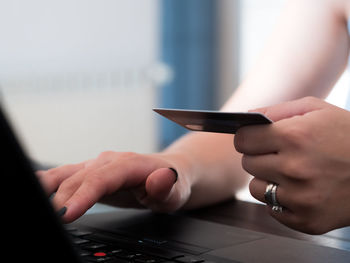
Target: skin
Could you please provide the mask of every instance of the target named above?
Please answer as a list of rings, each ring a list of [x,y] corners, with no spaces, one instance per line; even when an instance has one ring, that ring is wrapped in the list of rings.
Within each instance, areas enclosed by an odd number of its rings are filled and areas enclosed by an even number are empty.
[[[242,154],[236,151],[232,145],[233,135],[205,133],[189,133],[161,152],[152,154],[123,153],[107,151],[94,159],[77,164],[71,164],[45,171],[39,171],[38,175],[49,194],[57,192],[53,200],[57,210],[66,205],[67,211],[63,218],[67,223],[75,220],[96,202],[101,201],[120,206],[144,206],[163,213],[182,209],[191,209],[234,198],[236,192],[246,184],[250,178],[248,174],[242,167],[241,162]],[[250,109],[263,107],[308,96],[323,98],[327,95],[346,67],[349,49],[349,40],[346,23],[349,16],[350,0],[289,0],[277,26],[254,66],[221,110],[228,111],[245,111]],[[298,224],[289,223],[288,226],[304,231]],[[176,169],[179,179],[175,182],[174,172],[169,167]],[[265,191],[260,187],[260,196]]]
[[[275,121],[272,125],[244,127],[238,131],[235,137],[235,146],[238,151],[243,153],[242,164],[245,170],[254,176],[249,185],[251,194],[257,199],[265,203],[264,194],[267,183],[272,182],[278,184],[277,193],[278,202],[285,208],[282,214],[272,211],[271,207],[267,207],[268,212],[276,219],[282,223],[295,229],[311,234],[321,234],[333,229],[350,225],[350,142],[349,138],[350,132],[350,112],[334,106],[315,98],[307,97],[302,99],[256,110],[265,114]]]

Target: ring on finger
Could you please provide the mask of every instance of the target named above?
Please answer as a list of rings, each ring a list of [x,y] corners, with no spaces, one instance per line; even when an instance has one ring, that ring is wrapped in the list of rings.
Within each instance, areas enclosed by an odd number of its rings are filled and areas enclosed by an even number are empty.
[[[264,195],[265,200],[268,205],[271,206],[273,211],[276,212],[281,213],[283,212],[283,208],[280,204],[277,199],[277,189],[278,185],[275,183],[271,183],[267,184]]]

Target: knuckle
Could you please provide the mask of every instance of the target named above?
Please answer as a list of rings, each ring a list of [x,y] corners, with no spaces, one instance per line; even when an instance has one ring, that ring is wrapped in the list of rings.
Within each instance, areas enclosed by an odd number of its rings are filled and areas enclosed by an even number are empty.
[[[289,146],[297,149],[301,149],[305,147],[310,138],[310,129],[305,125],[293,125],[295,126],[291,126],[287,127],[281,131],[281,136],[288,145]]]
[[[302,106],[306,107],[304,108],[309,108],[310,106],[310,105],[314,107],[321,107],[327,103],[325,101],[315,97],[311,96],[307,96],[305,97],[304,97],[299,100]]]
[[[58,185],[60,182],[61,181],[60,176],[60,172],[55,168],[48,170],[45,174],[43,178],[45,183],[51,186]]]
[[[103,176],[101,176],[97,173],[96,172],[86,176],[84,180],[84,185],[92,191],[98,192],[104,194],[109,193],[108,188],[108,186]]]
[[[316,176],[315,173],[307,160],[301,156],[293,156],[293,157],[286,159],[283,163],[279,168],[280,171],[282,176],[286,178],[304,181],[304,182],[309,181],[310,181]]]
[[[52,178],[55,177],[59,176],[60,172],[60,170],[56,168],[52,168],[48,170],[47,170],[45,174],[45,176]]]
[[[301,171],[299,163],[296,159],[292,158],[289,158],[279,168],[282,175],[286,178],[299,178],[301,177],[300,173]]]
[[[320,101],[316,98],[312,96],[305,96],[307,97],[302,97],[304,98],[300,99],[302,103],[304,103],[306,105],[314,104],[319,102]]]
[[[85,177],[84,181],[84,185],[85,184],[89,186],[98,187],[103,184],[103,177],[98,174],[99,173],[94,172],[94,173],[89,174]]]
[[[100,155],[98,157],[100,163],[111,162],[112,162],[116,163],[120,165],[122,163],[125,165],[130,162],[135,162],[139,161],[140,154],[139,154],[132,152],[120,152],[107,151],[100,153]]]
[[[139,156],[139,154],[132,152],[124,152],[122,153],[121,153],[119,158],[127,160],[133,160],[138,158]]]
[[[72,189],[76,188],[77,182],[71,178],[66,178],[68,179],[63,180],[60,185],[59,187],[59,191],[70,191]]]
[[[103,152],[98,155],[98,159],[109,159],[116,153],[112,151],[105,151]]]

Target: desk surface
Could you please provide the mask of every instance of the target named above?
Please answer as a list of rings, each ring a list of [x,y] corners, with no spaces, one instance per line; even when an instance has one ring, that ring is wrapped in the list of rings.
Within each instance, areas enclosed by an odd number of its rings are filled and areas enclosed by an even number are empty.
[[[278,222],[268,214],[264,205],[240,201],[231,201],[221,204],[184,213],[187,215],[197,218],[210,221],[244,228],[261,232],[299,239],[311,241],[326,246],[342,249],[350,250],[350,227],[344,228],[329,232],[328,234],[314,236],[295,231],[283,225]]]

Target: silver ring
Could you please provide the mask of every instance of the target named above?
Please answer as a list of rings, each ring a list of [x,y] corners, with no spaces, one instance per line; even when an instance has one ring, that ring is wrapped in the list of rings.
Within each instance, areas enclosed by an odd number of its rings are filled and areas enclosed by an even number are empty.
[[[283,207],[281,206],[272,206],[272,211],[280,213],[284,212],[283,211]]]
[[[283,208],[279,203],[277,199],[277,186],[279,186],[275,183],[269,183],[266,187],[266,189],[264,195],[265,200],[268,205],[271,206],[273,211],[276,212],[281,213],[283,212]]]
[[[266,189],[264,195],[265,200],[268,205],[273,206],[272,188],[273,189],[275,185],[274,183],[273,183],[269,183],[268,185],[267,183]]]
[[[277,184],[273,184],[273,188],[272,186],[271,190],[272,206],[279,206],[279,204],[277,200],[276,194],[277,190]]]

